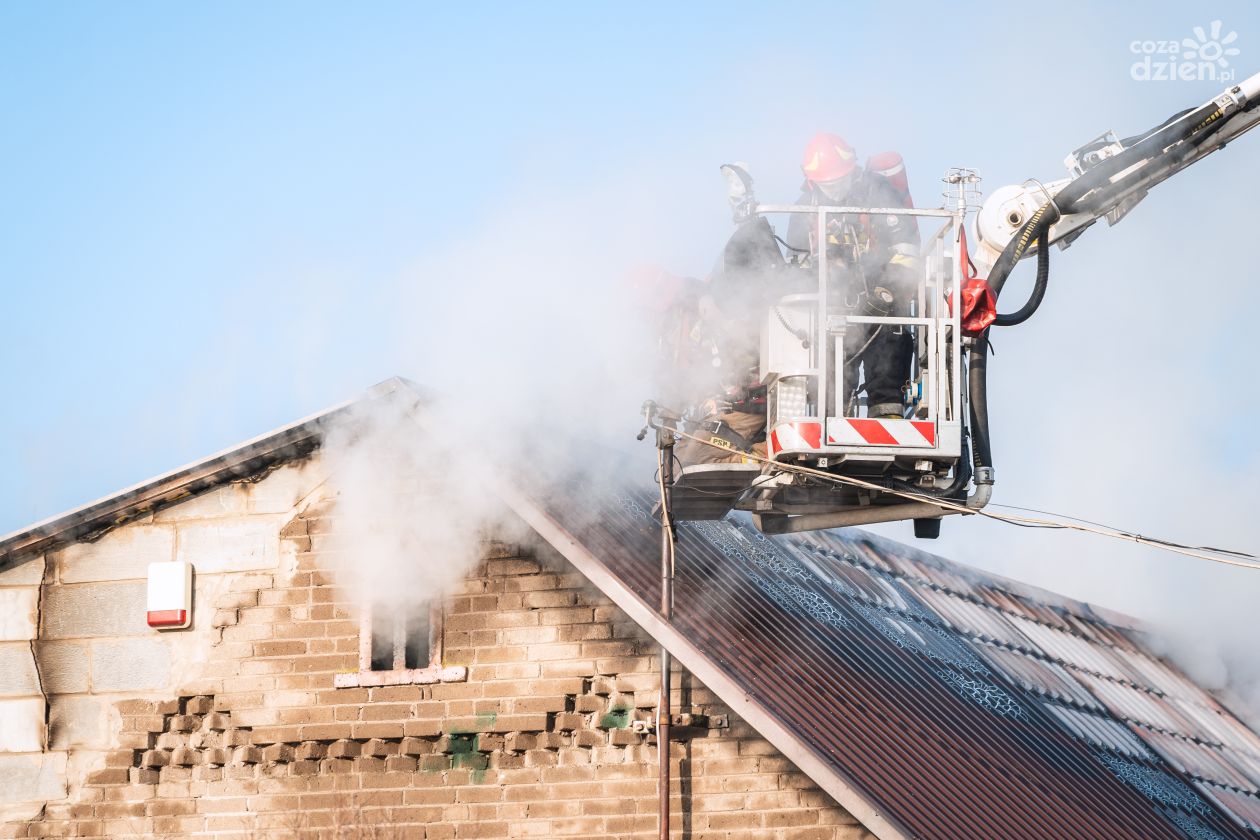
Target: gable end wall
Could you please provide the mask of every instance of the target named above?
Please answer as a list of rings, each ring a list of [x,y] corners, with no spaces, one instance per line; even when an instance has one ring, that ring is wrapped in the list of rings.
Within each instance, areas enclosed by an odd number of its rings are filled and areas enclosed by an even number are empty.
[[[327,542],[336,525],[334,504],[304,497],[315,481],[306,467],[280,470],[250,490],[225,488],[172,509],[166,518],[124,526],[94,550],[70,549],[53,558],[54,579],[45,586],[39,660],[53,710],[50,745],[14,757],[52,764],[25,796],[50,798],[36,817],[11,820],[0,831],[10,837],[208,836],[222,838],[287,837],[656,837],[657,763],[653,723],[658,696],[657,647],[642,631],[554,552],[494,543],[447,601],[443,635],[446,665],[467,666],[464,682],[335,689],[334,676],[358,669],[358,611],[336,579],[337,559]],[[873,836],[692,677],[678,674],[672,708],[692,724],[672,746],[674,834],[698,840],[769,838],[856,840]],[[182,552],[197,554],[196,624],[191,631],[161,634],[134,625],[133,609],[144,593],[140,559]],[[236,495],[249,492],[284,502],[253,508]],[[23,576],[14,589],[37,588]]]

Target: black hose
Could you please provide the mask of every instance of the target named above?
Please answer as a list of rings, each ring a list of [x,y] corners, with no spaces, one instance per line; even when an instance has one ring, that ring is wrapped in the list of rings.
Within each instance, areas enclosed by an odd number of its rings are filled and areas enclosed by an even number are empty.
[[[1125,138],[1120,141],[1122,145],[1127,148],[1139,142],[1145,137],[1149,136],[1154,133],[1160,131],[1189,114],[1195,109],[1189,108],[1176,113],[1160,124],[1149,130],[1143,134]]]
[[[1101,202],[1086,200],[1095,189],[1114,186],[1111,178],[1133,166],[1135,161],[1144,161],[1167,154],[1170,147],[1188,138],[1200,142],[1222,125],[1220,105],[1209,103],[1179,117],[1172,118],[1120,153],[1098,164],[1070,183],[1030,217],[1007,245],[995,263],[987,278],[996,298],[1010,273],[1021,258],[1044,221],[1053,224],[1064,215],[1088,210]]]
[[[1043,300],[1048,286],[1050,250],[1048,246],[1049,232],[1052,223],[1044,220],[1037,233],[1038,252],[1037,257],[1037,272],[1034,287],[1028,300],[1021,308],[1010,314],[998,314],[992,325],[1006,327],[1023,323],[1036,312]]]
[[[892,489],[934,498],[949,499],[957,499],[963,496],[973,474],[971,456],[968,450],[968,441],[964,431],[962,451],[955,469],[954,477],[949,485],[939,488],[926,488],[907,482],[893,479],[887,482],[886,486]]]
[[[1041,252],[1045,252],[1044,241],[1050,237],[1044,233],[1038,236],[1044,224],[1046,231],[1062,217],[1056,202],[1047,202],[1031,215],[1015,234],[995,262],[989,273],[987,281],[995,297],[999,297],[1001,290],[1014,267],[1023,257],[1033,239],[1039,239]]]
[[[1151,172],[1151,167],[1164,160],[1168,161],[1166,165],[1170,168],[1182,165],[1185,159],[1199,153],[1203,145],[1212,141],[1213,137],[1228,123],[1228,119],[1214,118],[1210,115],[1197,128],[1172,147],[1168,147],[1158,155],[1147,159],[1144,165],[1136,166],[1132,172],[1116,180],[1107,182],[1102,189],[1090,193],[1073,202],[1070,213],[1099,213],[1107,204],[1111,195],[1125,193],[1135,188],[1136,184],[1148,178]]]
[[[778,241],[781,245],[791,251],[798,253],[810,253],[810,249],[797,247],[792,245],[776,234],[774,234],[774,239]]]
[[[993,464],[988,418],[987,395],[987,375],[988,345],[987,332],[977,338],[977,340],[969,355],[968,364],[970,407],[972,426],[972,446],[973,460],[976,468],[991,468]]]
[[[1135,160],[1140,161],[1162,155],[1171,146],[1194,135],[1209,127],[1214,130],[1220,127],[1221,108],[1213,102],[1200,107],[1181,118],[1172,120],[1122,152],[1100,163],[1066,186],[1055,197],[1056,204],[1064,214],[1086,209],[1075,205],[1095,189],[1111,185],[1112,177],[1133,165]]]

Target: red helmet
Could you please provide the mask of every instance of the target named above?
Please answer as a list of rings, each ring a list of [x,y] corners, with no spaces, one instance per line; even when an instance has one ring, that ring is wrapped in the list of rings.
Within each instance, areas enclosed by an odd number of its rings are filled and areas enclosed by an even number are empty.
[[[811,139],[805,150],[802,163],[802,169],[808,181],[815,183],[831,181],[845,177],[856,168],[856,155],[852,147],[841,137],[830,133],[820,132]]]

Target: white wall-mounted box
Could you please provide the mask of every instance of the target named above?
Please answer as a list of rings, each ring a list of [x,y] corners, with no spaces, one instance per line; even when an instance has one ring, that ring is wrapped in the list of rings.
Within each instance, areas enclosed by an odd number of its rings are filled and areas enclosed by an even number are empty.
[[[150,627],[163,630],[188,628],[192,620],[192,565],[185,561],[157,562],[149,564],[148,571],[147,604],[147,622]]]

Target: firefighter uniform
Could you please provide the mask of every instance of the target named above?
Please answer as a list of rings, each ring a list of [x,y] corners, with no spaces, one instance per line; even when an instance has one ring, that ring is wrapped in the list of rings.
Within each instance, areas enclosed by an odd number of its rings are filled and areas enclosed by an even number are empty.
[[[841,299],[862,300],[864,305],[856,314],[907,316],[920,271],[918,255],[919,233],[914,217],[889,215],[855,214],[830,218],[825,248],[818,247],[815,218],[797,214],[790,221],[786,241],[790,247],[817,257],[823,252],[836,268]],[[857,364],[863,365],[870,416],[901,416],[903,408],[903,387],[907,379],[913,349],[910,337],[904,330],[883,325],[854,325],[845,336],[846,358],[853,362],[852,380],[856,380]],[[901,208],[905,203],[903,195],[885,178],[868,170],[855,169],[842,195],[828,197],[810,180],[797,203],[804,204],[882,208]]]

